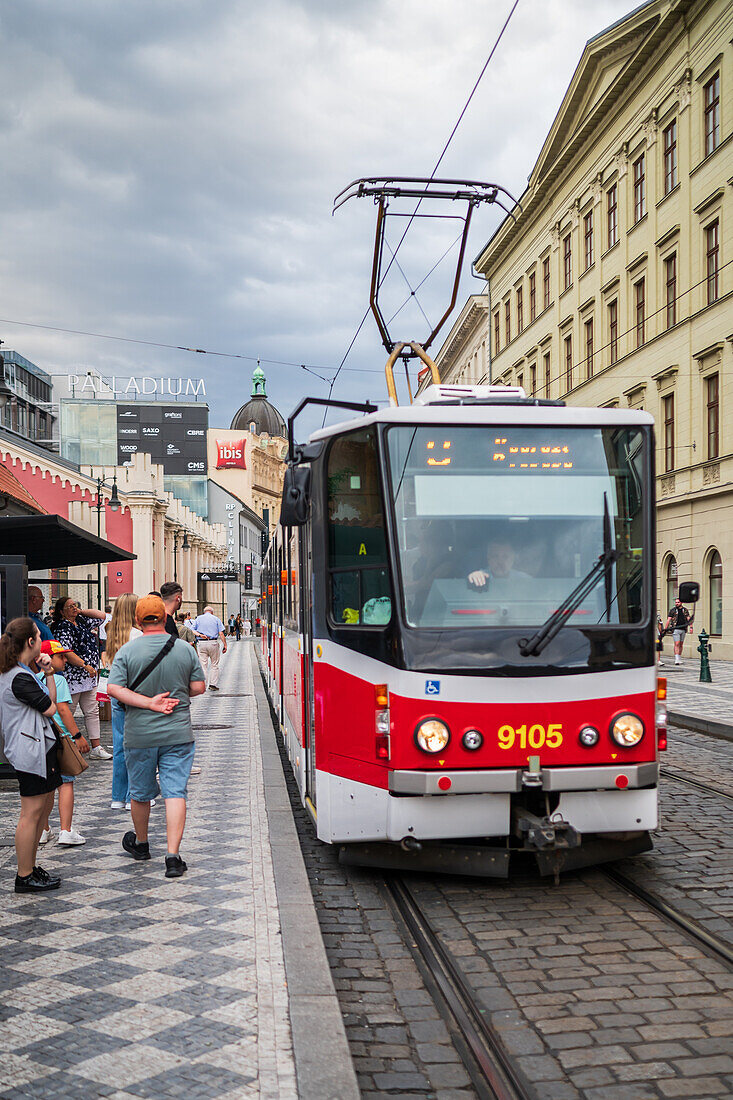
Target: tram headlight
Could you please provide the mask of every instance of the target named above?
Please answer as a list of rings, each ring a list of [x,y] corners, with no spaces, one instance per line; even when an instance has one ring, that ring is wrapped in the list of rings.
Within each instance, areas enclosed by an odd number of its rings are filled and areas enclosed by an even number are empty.
[[[594,747],[598,742],[600,737],[600,733],[595,727],[589,726],[585,726],[580,730],[579,737],[580,744],[587,748]]]
[[[639,744],[644,734],[644,725],[639,717],[630,713],[626,713],[619,716],[613,721],[610,732],[613,740],[622,747],[634,747]]]
[[[480,731],[474,729],[470,729],[463,734],[462,743],[465,749],[469,751],[476,751],[481,748],[484,739]]]
[[[446,724],[438,719],[432,718],[424,721],[418,726],[415,732],[415,742],[422,751],[432,754],[438,753],[444,750],[450,741],[450,732]]]

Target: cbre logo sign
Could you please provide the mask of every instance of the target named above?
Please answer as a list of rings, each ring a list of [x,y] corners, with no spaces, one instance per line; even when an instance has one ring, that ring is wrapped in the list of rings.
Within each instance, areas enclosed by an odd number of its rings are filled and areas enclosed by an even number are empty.
[[[245,454],[245,449],[246,439],[242,438],[238,440],[222,441],[216,440],[217,452],[217,458],[216,469],[226,469],[231,468],[246,469]]]

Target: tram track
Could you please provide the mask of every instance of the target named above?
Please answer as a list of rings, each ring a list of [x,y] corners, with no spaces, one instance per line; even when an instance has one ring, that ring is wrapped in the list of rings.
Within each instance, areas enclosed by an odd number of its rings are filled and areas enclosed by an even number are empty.
[[[513,1063],[477,1001],[467,979],[451,953],[446,950],[406,882],[397,878],[386,878],[384,883],[397,920],[422,972],[428,989],[439,1011],[452,1024],[455,1046],[480,1100],[534,1100],[535,1094],[522,1074]]]
[[[700,923],[645,889],[630,877],[612,867],[599,867],[599,873],[639,900],[656,913],[683,930],[691,938],[695,940],[706,949],[707,953],[733,968],[733,947],[726,941],[705,929]]]
[[[730,793],[704,783],[699,780],[664,767],[660,769],[660,775],[665,778],[691,786],[699,790],[728,800],[733,802],[733,794]]]

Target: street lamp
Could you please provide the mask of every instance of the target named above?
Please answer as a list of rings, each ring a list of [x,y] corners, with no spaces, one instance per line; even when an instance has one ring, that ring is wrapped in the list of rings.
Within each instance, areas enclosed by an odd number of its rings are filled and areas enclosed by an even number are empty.
[[[178,531],[174,529],[173,540],[174,572],[174,581],[177,581],[177,557],[178,545],[177,543]],[[181,550],[188,552],[191,548],[188,539],[187,531],[184,530],[183,539],[181,546]]]
[[[97,521],[97,537],[101,539],[101,514],[103,506],[101,494],[102,488],[109,483],[107,479],[96,477],[97,501],[96,500]],[[115,471],[112,481],[112,491],[108,502],[108,506],[113,513],[120,509],[122,503],[118,495],[116,476]],[[98,560],[97,567],[98,609],[102,609],[101,564]]]

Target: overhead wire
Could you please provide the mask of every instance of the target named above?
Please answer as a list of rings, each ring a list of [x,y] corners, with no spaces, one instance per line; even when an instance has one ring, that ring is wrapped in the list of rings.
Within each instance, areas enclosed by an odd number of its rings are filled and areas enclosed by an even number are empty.
[[[501,28],[485,62],[474,84],[431,173],[426,188],[433,180],[442,162],[463,118],[496,51],[518,5],[519,0],[515,0]],[[409,218],[388,265],[380,281],[380,287],[386,278],[423,201],[421,196]],[[342,370],[347,357],[354,345],[370,311],[369,306],[364,314],[330,385],[329,394],[330,399],[336,382]],[[322,427],[326,425],[327,407],[323,415]]]

